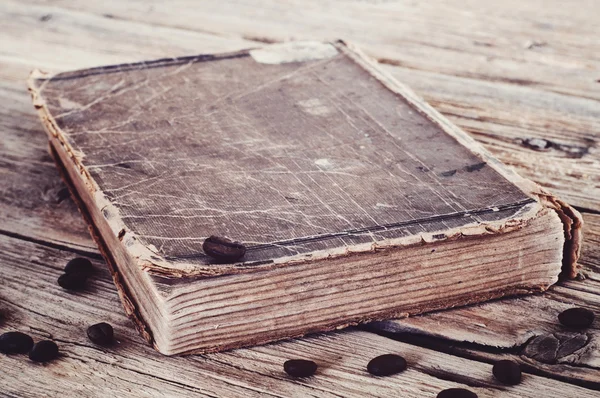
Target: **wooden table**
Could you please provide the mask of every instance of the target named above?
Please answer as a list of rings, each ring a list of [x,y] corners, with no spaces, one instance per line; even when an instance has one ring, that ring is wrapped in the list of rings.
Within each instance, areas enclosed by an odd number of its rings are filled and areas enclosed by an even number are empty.
[[[440,389],[463,386],[483,397],[599,397],[600,382],[600,319],[582,333],[564,331],[557,323],[557,313],[574,305],[589,308],[600,317],[600,46],[600,3],[595,1],[451,0],[427,2],[382,0],[222,1],[172,0],[164,3],[145,0],[106,0],[99,2],[24,0],[3,0],[0,4],[0,307],[0,331],[22,330],[39,339],[52,339],[60,346],[61,358],[45,365],[34,364],[23,356],[0,356],[0,396],[207,396],[211,397],[258,396],[377,396],[434,397]],[[499,158],[579,208],[586,220],[582,278],[560,283],[544,295],[498,301],[477,306],[224,353],[174,358],[160,356],[145,344],[125,315],[109,274],[46,150],[46,139],[26,91],[25,79],[33,67],[54,71],[172,56],[228,51],[292,39],[329,39],[344,38],[357,44],[389,72],[412,87],[441,112],[480,141]],[[88,290],[80,293],[65,292],[55,282],[66,262],[78,254],[92,258],[98,271]],[[400,352],[410,362],[408,371],[386,379],[368,375],[365,364],[375,355]],[[520,386],[504,387],[491,377],[491,364],[502,357],[517,360],[526,373]],[[293,381],[282,372],[282,362],[292,357],[314,359],[321,367],[316,377]],[[119,344],[106,350],[89,342],[85,334],[86,327],[102,320],[114,325]]]

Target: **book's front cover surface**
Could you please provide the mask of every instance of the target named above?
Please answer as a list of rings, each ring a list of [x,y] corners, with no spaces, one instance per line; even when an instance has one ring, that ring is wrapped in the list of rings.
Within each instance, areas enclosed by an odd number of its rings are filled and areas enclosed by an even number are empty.
[[[510,217],[532,199],[397,94],[393,92],[341,50],[329,44],[325,56],[276,61],[257,56],[251,51],[221,56],[201,56],[100,68],[67,73],[36,81],[50,115],[87,172],[116,210],[125,226],[143,244],[171,263],[183,262],[205,266],[212,262],[201,250],[203,240],[210,235],[226,236],[245,243],[248,248],[244,261],[253,262],[434,231]]]

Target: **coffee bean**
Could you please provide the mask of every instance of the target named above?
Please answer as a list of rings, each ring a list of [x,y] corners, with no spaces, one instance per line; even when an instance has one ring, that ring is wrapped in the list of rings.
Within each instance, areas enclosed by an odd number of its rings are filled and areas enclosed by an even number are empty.
[[[584,329],[589,327],[593,322],[595,317],[593,312],[585,308],[575,307],[564,311],[558,315],[559,322],[563,325],[569,328],[574,329]]]
[[[28,335],[21,332],[16,332],[14,331],[5,333],[0,336],[0,352],[7,354],[24,354],[30,351],[33,345],[33,339]]]
[[[469,390],[461,388],[449,388],[451,389],[447,389],[443,390],[437,394],[437,398],[475,398],[479,397],[473,392]]]
[[[58,279],[58,284],[63,288],[69,290],[80,290],[84,288],[88,277],[88,275],[80,272],[73,272],[69,273],[62,274]]]
[[[298,359],[292,359],[294,360],[289,360],[284,363],[284,369],[287,374],[294,377],[307,377],[311,376],[315,373],[317,369],[317,365],[314,361]]]
[[[58,346],[53,342],[48,340],[44,340],[35,344],[29,353],[30,360],[37,362],[46,362],[55,359],[58,355]]]
[[[70,273],[77,272],[82,273],[90,276],[93,272],[93,266],[90,260],[86,258],[78,257],[69,261],[66,265],[64,269],[64,273]]]
[[[515,385],[520,383],[522,375],[521,370],[519,364],[514,361],[510,360],[500,360],[493,365],[492,373],[497,380],[504,384],[509,385]]]
[[[398,355],[394,354],[385,354],[372,359],[368,364],[367,367],[368,372],[376,376],[388,376],[393,375],[399,373],[403,371],[407,368],[407,364],[406,360],[402,357]]]
[[[211,236],[205,240],[203,244],[203,249],[205,253],[219,261],[226,262],[233,262],[244,256],[246,250],[245,246],[238,242],[235,242],[227,238],[215,236]]]
[[[112,326],[107,323],[103,322],[90,326],[87,330],[87,335],[92,342],[99,345],[109,345],[113,342],[114,338],[114,334]]]

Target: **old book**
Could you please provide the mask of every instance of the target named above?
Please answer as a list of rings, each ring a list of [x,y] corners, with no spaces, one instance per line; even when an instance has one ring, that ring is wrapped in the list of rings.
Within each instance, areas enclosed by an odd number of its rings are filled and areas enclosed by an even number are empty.
[[[50,141],[51,151],[115,277],[125,307],[147,339],[164,354],[207,352],[263,343],[354,324],[474,303],[502,296],[544,291],[562,274],[571,277],[576,274],[582,220],[574,209],[506,168],[460,130],[355,49],[341,42],[330,43],[294,42],[220,55],[204,55],[95,68],[49,76],[34,71],[29,87]],[[211,235],[227,237],[246,246],[245,256],[236,261],[217,261],[203,252],[203,242]]]

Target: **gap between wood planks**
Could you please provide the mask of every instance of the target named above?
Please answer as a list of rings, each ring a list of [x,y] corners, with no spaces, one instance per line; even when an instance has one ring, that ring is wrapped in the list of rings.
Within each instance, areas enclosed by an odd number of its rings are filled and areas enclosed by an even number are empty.
[[[68,245],[68,243],[62,244],[57,243],[24,235],[17,233],[0,229],[0,235],[22,240],[29,242],[38,244],[47,247],[70,252],[72,253],[99,260],[103,259],[101,255],[98,251],[94,251],[76,248]]]
[[[387,23],[396,18],[412,16],[417,20],[422,17],[421,25],[431,34],[418,43],[425,48],[445,48],[437,43],[454,39],[452,50],[473,56],[482,50],[490,59],[495,55],[489,51],[499,51],[508,59],[516,56],[509,51],[549,48],[553,45],[571,52],[552,54],[561,60],[565,57],[572,61],[573,55],[585,57],[586,51],[596,47],[592,41],[584,42],[589,48],[572,46],[584,38],[592,39],[594,32],[568,33],[552,13],[562,9],[563,4],[559,1],[544,2],[544,13],[537,12],[537,17],[556,23],[557,27],[545,26],[542,22],[520,25],[507,18],[497,18],[507,9],[518,14],[521,7],[515,7],[515,1],[498,4],[487,10],[480,3],[470,11],[471,16],[461,15],[455,22],[449,17],[432,32],[427,25],[438,21],[425,19],[432,11],[432,5],[396,4],[388,8],[381,4],[355,4],[341,3],[335,0],[306,2],[282,5],[270,0],[260,0],[249,5],[236,0],[237,7],[228,6],[222,10],[222,2],[210,1],[201,9],[196,9],[191,0],[176,0],[167,6],[156,5],[148,7],[146,2],[135,0],[124,1],[108,0],[101,5],[93,4],[82,5],[72,0],[61,0],[53,2],[53,6],[47,6],[44,0],[24,0],[34,6],[32,12],[39,22],[51,24],[61,23],[65,12],[80,16],[92,16],[133,24],[164,28],[172,33],[177,31],[200,33],[224,41],[239,40],[251,43],[271,44],[294,39],[329,40],[352,37],[359,41],[370,40],[370,45],[363,45],[364,49],[382,64],[402,67],[407,69],[444,74],[448,72],[416,66],[402,60],[402,40],[409,40],[414,31],[396,38],[394,31],[388,31],[380,26],[357,35],[353,24],[365,23],[369,16],[375,17],[371,23]],[[488,42],[477,41],[474,37],[479,33],[465,30],[463,25],[466,20],[472,22],[478,18],[483,19],[496,18],[497,27],[484,26],[490,30],[514,34],[509,42],[503,37],[487,37]],[[311,18],[294,19],[294,23],[282,23],[281,18],[277,18],[277,7],[310,15],[319,24],[328,21],[315,38],[315,29],[309,29]],[[505,77],[496,74],[497,70],[491,68],[491,75],[473,73],[472,78],[521,86],[536,86],[532,80]],[[589,69],[585,65],[554,61],[551,57],[536,57],[528,60],[525,55],[521,61],[525,64],[554,65],[558,70],[578,68]],[[396,44],[401,48],[392,52],[392,58],[378,56],[385,46],[393,46],[389,37],[381,37],[383,31],[399,40]],[[451,13],[463,14],[464,2],[450,1],[436,5]],[[328,20],[327,9],[341,5],[336,10],[347,15],[345,21]],[[539,40],[529,40],[534,36],[545,34],[553,37],[555,41],[550,43]],[[238,25],[220,23],[228,18],[240,20]],[[243,33],[253,28],[266,34]],[[575,95],[580,98],[586,98],[586,90]],[[458,71],[449,75],[466,77]],[[257,10],[265,11],[255,15],[250,13]],[[22,3],[15,4],[8,10],[13,10]],[[184,8],[187,12],[183,16],[179,10]],[[531,4],[527,9],[536,9],[535,4]],[[578,17],[585,20],[585,12]],[[587,83],[598,82],[593,78]],[[257,18],[264,23],[258,25]],[[489,41],[500,41],[496,45]],[[463,40],[458,40],[461,35],[465,36]],[[215,29],[205,29],[210,25]],[[600,95],[590,97],[600,99]],[[525,67],[516,69],[526,71]],[[405,29],[405,25],[396,25]],[[600,93],[600,89],[591,91]],[[599,61],[592,57],[591,61]]]

